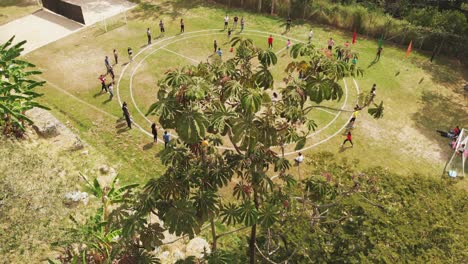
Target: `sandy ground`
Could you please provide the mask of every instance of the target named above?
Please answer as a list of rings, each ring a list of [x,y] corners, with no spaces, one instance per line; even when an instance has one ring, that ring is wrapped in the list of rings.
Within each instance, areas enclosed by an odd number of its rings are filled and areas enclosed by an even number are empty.
[[[25,49],[24,54],[28,53],[38,48],[48,44],[66,36],[82,28],[83,26],[73,21],[45,10],[40,10],[32,14],[19,19],[17,19],[0,27],[0,42],[3,43],[9,39],[14,35],[15,36],[15,43],[24,40],[28,40],[24,47]]]
[[[13,36],[16,36],[15,42],[27,40],[23,54],[26,54],[32,51],[69,35],[85,27],[123,12],[135,6],[134,4],[124,0],[69,0],[68,2],[82,6],[83,11],[86,24],[85,26],[66,18],[43,9],[29,15],[10,22],[4,25],[0,26],[0,43],[4,43]]]

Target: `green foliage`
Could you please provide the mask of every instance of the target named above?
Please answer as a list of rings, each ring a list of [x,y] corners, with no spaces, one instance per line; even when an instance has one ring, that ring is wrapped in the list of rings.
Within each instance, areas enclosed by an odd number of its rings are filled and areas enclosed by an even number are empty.
[[[34,80],[34,75],[38,75],[42,73],[34,70],[28,70],[28,68],[33,68],[36,66],[26,61],[20,60],[18,58],[23,50],[22,46],[27,42],[25,40],[13,45],[14,36],[5,43],[0,46],[0,126],[3,126],[3,134],[14,134],[17,136],[21,136],[25,129],[24,122],[31,124],[33,123],[25,114],[26,111],[36,107],[49,109],[35,101],[42,95],[34,91],[37,87],[43,86],[45,82],[39,82]]]
[[[274,165],[275,171],[279,171],[286,186],[296,186],[294,179],[285,173],[291,166],[288,160],[278,155],[271,147],[281,146],[286,143],[296,143],[296,148],[302,148],[306,143],[307,136],[317,125],[306,117],[309,110],[305,105],[311,101],[318,104],[325,101],[342,99],[343,90],[339,84],[344,77],[357,74],[360,70],[353,68],[326,55],[310,46],[299,44],[293,47],[291,53],[298,61],[291,63],[285,71],[291,81],[286,88],[279,88],[283,99],[273,104],[268,90],[273,89],[274,80],[269,68],[277,63],[277,57],[272,51],[259,49],[250,39],[235,37],[230,44],[237,47],[236,56],[226,61],[203,62],[196,66],[189,66],[169,72],[159,83],[158,101],[151,106],[148,112],[159,115],[161,125],[166,129],[174,129],[180,138],[162,152],[161,160],[168,168],[159,179],[147,183],[139,206],[141,215],[156,213],[171,233],[193,237],[200,232],[203,223],[210,222],[214,250],[217,238],[214,221],[218,215],[224,224],[251,227],[252,231],[249,244],[251,261],[256,258],[255,250],[257,223],[259,228],[269,228],[275,225],[288,207],[288,199],[281,191],[282,182],[275,183],[267,173],[270,165]],[[226,151],[199,143],[205,138],[223,141],[223,136],[234,147],[234,151]],[[232,194],[238,201],[224,204],[218,197],[219,189],[232,183]],[[293,78],[293,71],[302,71],[306,77],[302,80]],[[256,57],[261,64],[255,68],[253,61]],[[232,182],[234,176],[237,182]]]
[[[292,196],[305,190],[305,196],[291,206],[286,217],[280,217],[270,229],[270,233],[262,232],[259,238],[259,247],[263,250],[279,247],[278,251],[270,258],[278,263],[289,257],[292,263],[309,263],[310,259],[326,263],[351,262],[367,263],[396,262],[403,260],[410,262],[436,262],[440,263],[463,262],[468,256],[463,249],[468,238],[464,221],[466,216],[465,203],[459,202],[468,198],[466,191],[458,189],[443,180],[430,178],[419,175],[402,176],[393,174],[379,167],[360,172],[356,171],[353,166],[345,161],[338,161],[331,153],[318,153],[311,158],[314,169],[299,187],[288,188],[287,193]]]

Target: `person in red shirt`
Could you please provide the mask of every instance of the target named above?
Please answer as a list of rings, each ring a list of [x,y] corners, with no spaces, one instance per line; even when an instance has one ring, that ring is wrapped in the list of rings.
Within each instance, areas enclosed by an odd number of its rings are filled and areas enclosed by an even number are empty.
[[[351,144],[353,148],[352,135],[350,131],[349,130],[346,136],[346,140],[343,141],[345,142],[343,142],[341,147],[343,147],[345,143],[349,141]]]
[[[270,37],[268,39],[268,44],[269,48],[273,48],[273,38],[271,34]]]
[[[101,81],[101,94],[103,91],[107,93],[107,87],[105,77],[105,75],[100,75],[98,79]]]
[[[456,126],[453,130],[455,136],[458,136],[460,134],[460,130],[459,126]]]

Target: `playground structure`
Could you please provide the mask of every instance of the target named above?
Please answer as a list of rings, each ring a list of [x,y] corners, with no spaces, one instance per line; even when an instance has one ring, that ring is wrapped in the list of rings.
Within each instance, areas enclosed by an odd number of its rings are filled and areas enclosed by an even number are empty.
[[[468,156],[468,129],[462,129],[457,138],[456,143],[453,149],[453,153],[450,158],[447,162],[444,168],[443,174],[444,176],[447,172],[449,176],[454,178],[458,176],[465,177],[466,173],[466,163]]]

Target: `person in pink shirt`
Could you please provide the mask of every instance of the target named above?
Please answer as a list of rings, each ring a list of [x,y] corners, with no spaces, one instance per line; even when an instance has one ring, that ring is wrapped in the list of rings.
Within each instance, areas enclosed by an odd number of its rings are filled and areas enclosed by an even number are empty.
[[[328,50],[330,50],[331,51],[335,43],[333,39],[331,37],[328,42]]]

